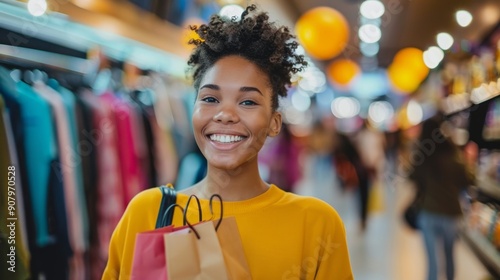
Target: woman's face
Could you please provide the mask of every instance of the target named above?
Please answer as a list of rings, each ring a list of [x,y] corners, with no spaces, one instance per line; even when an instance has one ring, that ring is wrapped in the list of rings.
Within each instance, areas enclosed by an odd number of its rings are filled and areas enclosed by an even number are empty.
[[[226,170],[233,170],[243,165],[253,161],[257,162],[257,155],[268,136],[277,136],[281,127],[281,113],[271,111],[271,104],[272,90],[267,76],[253,63],[241,57],[233,55],[222,58],[216,62],[205,74],[201,81],[193,113],[193,124],[194,134],[197,144],[211,166]]]

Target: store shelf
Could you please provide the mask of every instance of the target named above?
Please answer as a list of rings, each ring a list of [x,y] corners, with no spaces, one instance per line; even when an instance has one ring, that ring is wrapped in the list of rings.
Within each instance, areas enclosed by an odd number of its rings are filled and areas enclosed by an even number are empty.
[[[73,57],[32,49],[7,45],[0,44],[0,60],[6,60],[13,59],[16,61],[21,61],[35,64],[36,65],[44,65],[53,68],[61,69],[82,74],[90,73],[95,67],[90,60]]]
[[[500,278],[500,253],[494,248],[493,244],[486,239],[483,235],[477,231],[468,229],[465,229],[462,233],[462,235],[466,241],[479,258],[483,263],[488,270],[496,277],[495,279]]]
[[[493,179],[485,177],[481,177],[477,179],[477,186],[479,191],[493,200],[498,203],[500,203],[500,184],[499,182],[495,182]]]

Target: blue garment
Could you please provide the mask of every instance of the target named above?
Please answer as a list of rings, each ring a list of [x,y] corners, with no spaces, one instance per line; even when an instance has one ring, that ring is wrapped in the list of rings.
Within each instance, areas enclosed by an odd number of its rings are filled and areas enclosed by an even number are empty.
[[[24,136],[24,132],[22,122],[22,111],[20,102],[17,100],[18,92],[17,94],[16,84],[10,76],[10,72],[6,69],[0,66],[0,94],[4,99],[7,111],[10,118],[12,131],[19,165],[16,171],[20,179],[22,191],[24,195],[23,199],[24,205],[25,223],[27,231],[26,236],[28,240],[28,244],[30,249],[35,246],[35,229],[31,199],[32,198],[28,195],[30,192],[30,188],[27,171],[27,163],[25,151]]]
[[[68,238],[65,201],[62,180],[57,176],[56,171],[61,169],[56,166],[59,162],[55,132],[56,128],[53,124],[51,106],[26,84],[21,82],[16,83],[10,76],[9,71],[4,68],[0,67],[0,94],[5,99],[11,123],[18,159],[19,168],[16,168],[16,175],[21,176],[23,198],[30,255],[30,278],[36,279],[43,274],[46,279],[68,279],[68,260],[72,253]]]
[[[185,189],[195,184],[205,177],[206,173],[207,164],[205,159],[201,153],[194,152],[185,156],[181,161],[180,165],[177,179],[175,183],[175,189],[180,190]]]
[[[446,278],[449,280],[454,280],[454,257],[453,255],[454,245],[458,232],[458,226],[459,218],[453,216],[449,216],[431,213],[432,212],[423,211],[419,214],[418,223],[423,235],[427,255],[428,265],[428,269],[427,280],[438,280],[438,256],[442,255],[437,252],[443,250],[444,254],[446,267]]]
[[[57,158],[57,152],[55,134],[55,130],[51,115],[51,107],[44,99],[37,95],[30,86],[22,82],[17,82],[18,100],[21,104],[22,108],[22,126],[24,130],[25,150],[26,154],[28,178],[30,186],[30,194],[33,207],[33,213],[35,221],[36,233],[36,244],[41,247],[54,242],[54,238],[49,235],[49,226],[47,222],[47,207],[49,182],[49,178],[51,163]]]

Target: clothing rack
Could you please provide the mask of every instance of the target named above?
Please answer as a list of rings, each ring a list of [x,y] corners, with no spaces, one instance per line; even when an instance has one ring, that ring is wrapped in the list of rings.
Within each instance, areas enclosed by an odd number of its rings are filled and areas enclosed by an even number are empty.
[[[42,66],[48,68],[67,71],[83,75],[87,75],[95,70],[95,65],[89,60],[38,50],[13,46],[0,44],[0,61],[11,62],[17,63],[16,62],[31,64],[29,65]]]

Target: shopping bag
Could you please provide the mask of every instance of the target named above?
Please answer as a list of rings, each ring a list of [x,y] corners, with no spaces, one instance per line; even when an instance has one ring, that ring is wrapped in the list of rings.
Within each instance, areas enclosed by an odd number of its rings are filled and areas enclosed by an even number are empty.
[[[370,190],[368,199],[368,203],[367,207],[369,213],[374,213],[383,211],[385,207],[384,203],[384,191],[383,184],[379,181],[377,181],[377,182],[373,184]]]
[[[149,231],[137,233],[135,241],[134,253],[130,278],[136,280],[148,280],[167,279],[167,275],[165,265],[165,259],[164,234],[167,233],[185,229],[188,226],[184,226],[175,228],[171,225]],[[160,222],[164,224],[166,218],[168,218],[175,208],[178,207],[184,212],[184,208],[176,204],[172,204],[167,209],[160,210],[159,219],[164,221]]]
[[[232,280],[247,280],[252,279],[249,267],[246,258],[237,224],[235,217],[227,217],[222,219],[222,221],[216,231],[217,236],[221,247],[229,278]],[[214,222],[215,227],[219,222],[218,220]]]
[[[135,242],[134,253],[130,278],[134,280],[163,279],[167,279],[165,265],[165,253],[163,237],[164,234],[173,231],[173,226],[169,226],[147,232],[137,233]]]
[[[222,251],[215,229],[213,222],[202,222],[195,225],[188,224],[188,228],[164,234],[165,255],[167,272],[167,279],[172,280],[197,280],[206,279],[229,280]]]

